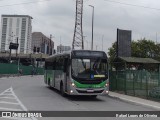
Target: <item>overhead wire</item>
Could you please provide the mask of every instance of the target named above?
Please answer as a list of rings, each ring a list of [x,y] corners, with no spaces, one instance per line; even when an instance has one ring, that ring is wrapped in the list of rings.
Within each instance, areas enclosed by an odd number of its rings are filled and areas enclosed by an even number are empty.
[[[121,2],[109,0],[105,0],[103,1],[114,3],[126,5],[135,7],[139,7],[147,9],[157,10],[160,11],[160,9],[158,8],[149,7],[141,5],[133,4]]]
[[[103,1],[110,2],[120,4],[131,6],[135,7],[139,7],[149,9],[156,10],[160,11],[160,9],[158,8],[149,7],[141,5],[133,4],[121,2],[109,0],[105,0]],[[2,7],[15,6],[24,4],[28,4],[41,2],[52,1],[50,0],[41,0],[41,1],[27,2],[14,4],[2,5],[0,7]],[[0,0],[0,1],[4,1],[5,0]]]
[[[0,7],[4,7],[15,6],[27,4],[37,3],[41,2],[52,1],[50,0],[42,0],[40,1],[28,2],[20,3],[14,4],[2,5]],[[0,1],[4,1],[2,0],[0,0]]]

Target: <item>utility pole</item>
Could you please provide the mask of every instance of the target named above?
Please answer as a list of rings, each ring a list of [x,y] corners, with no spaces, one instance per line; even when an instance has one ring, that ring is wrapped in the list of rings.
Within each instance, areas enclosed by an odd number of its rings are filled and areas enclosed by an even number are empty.
[[[17,58],[18,54],[17,56],[18,52],[18,47],[16,50],[16,60]],[[17,38],[17,46],[18,44],[18,36]]]
[[[94,25],[94,6],[90,5],[88,6],[92,7],[93,11],[92,9],[92,41],[91,50],[93,50],[93,34],[94,30],[93,32],[94,27],[93,29]]]
[[[52,55],[52,34],[50,34],[50,40],[49,51],[49,55]]]
[[[74,34],[73,38],[72,49],[84,49],[83,36],[82,24],[83,10],[83,0],[76,0],[76,14],[75,25]]]
[[[102,35],[102,52],[103,50],[103,43],[104,35]]]
[[[157,43],[157,31],[156,33],[156,45]]]
[[[61,35],[60,37],[60,53],[62,52],[62,48],[61,39]]]
[[[10,48],[9,59],[9,63],[11,63],[11,50]]]

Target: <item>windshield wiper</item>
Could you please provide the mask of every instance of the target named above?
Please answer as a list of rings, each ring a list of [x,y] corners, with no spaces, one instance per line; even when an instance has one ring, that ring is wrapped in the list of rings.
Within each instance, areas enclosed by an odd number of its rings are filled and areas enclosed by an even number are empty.
[[[82,63],[82,64],[86,71],[86,65],[83,60],[84,59],[81,59]]]
[[[98,63],[100,63],[99,60],[100,62],[100,58],[97,58],[94,63],[93,65],[93,69],[97,68]]]

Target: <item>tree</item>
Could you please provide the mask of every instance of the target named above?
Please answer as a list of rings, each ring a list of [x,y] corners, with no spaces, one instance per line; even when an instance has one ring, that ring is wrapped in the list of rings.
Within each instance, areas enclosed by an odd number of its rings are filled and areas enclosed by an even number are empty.
[[[131,56],[134,57],[148,58],[152,58],[160,61],[160,44],[156,44],[156,43],[150,40],[146,40],[145,38],[135,41],[132,41],[131,44]],[[110,57],[109,56],[110,63],[113,63],[114,58],[116,58],[116,42],[113,43],[111,48],[109,48],[109,52],[108,53]]]
[[[117,42],[115,42],[111,45],[113,46],[109,48],[109,52],[108,53],[109,57],[109,61],[112,65],[114,59],[116,58],[117,52],[116,54],[117,50],[116,52],[117,48],[116,50]]]

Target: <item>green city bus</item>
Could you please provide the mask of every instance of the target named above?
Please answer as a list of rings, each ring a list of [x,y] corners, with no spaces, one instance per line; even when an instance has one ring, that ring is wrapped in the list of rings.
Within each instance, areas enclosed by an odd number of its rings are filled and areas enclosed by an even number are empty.
[[[70,95],[88,95],[94,97],[98,95],[105,95],[109,93],[109,78],[108,61],[106,53],[102,51],[79,50],[78,50],[73,50],[70,52],[57,54],[46,58],[45,63],[45,67],[44,80],[47,85],[56,89],[60,91],[63,96],[67,94]]]

